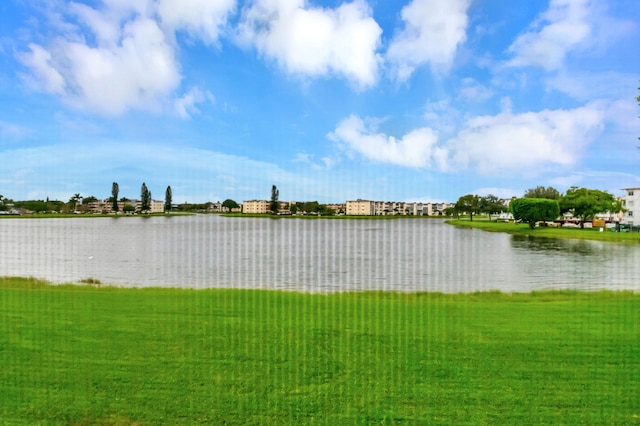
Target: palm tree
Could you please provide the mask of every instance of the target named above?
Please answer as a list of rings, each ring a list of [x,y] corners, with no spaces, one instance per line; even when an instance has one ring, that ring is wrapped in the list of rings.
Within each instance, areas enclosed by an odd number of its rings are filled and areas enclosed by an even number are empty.
[[[82,198],[81,194],[77,193],[75,195],[70,198],[70,202],[73,202],[74,204],[74,212],[77,211],[77,207],[79,200],[83,199]]]

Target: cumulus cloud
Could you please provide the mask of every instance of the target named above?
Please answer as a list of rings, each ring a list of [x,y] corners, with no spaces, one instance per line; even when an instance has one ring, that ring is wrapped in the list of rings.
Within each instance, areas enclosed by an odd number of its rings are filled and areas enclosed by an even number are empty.
[[[467,11],[471,0],[413,0],[401,10],[401,16],[405,26],[392,40],[386,54],[388,60],[392,65],[394,73],[398,81],[406,81],[412,74],[416,68],[426,63],[430,64],[433,69],[446,71],[452,65],[458,46],[466,40],[466,31],[468,23]]]
[[[452,167],[476,167],[481,174],[499,174],[506,171],[521,171],[525,173],[534,172],[547,165],[569,166],[575,163],[588,145],[593,142],[603,129],[604,123],[604,114],[596,105],[589,105],[579,108],[567,110],[547,110],[515,114],[508,110],[493,116],[478,116],[467,121],[461,131],[447,143],[447,147],[452,153]]]
[[[356,0],[350,3],[345,3],[334,9],[311,7],[303,0],[257,0],[252,6],[243,10],[238,29],[239,40],[246,45],[255,46],[259,53],[276,61],[287,73],[313,77],[335,74],[345,77],[361,88],[373,85],[377,79],[380,59],[376,51],[380,42],[381,28],[371,16],[371,11],[364,0]]]
[[[507,51],[515,56],[507,64],[513,66],[539,66],[548,71],[561,68],[567,55],[587,41],[593,33],[593,26],[591,19],[593,0],[552,0],[549,7],[531,26],[528,31],[518,37]]]
[[[495,115],[478,116],[467,119],[453,137],[439,141],[438,136],[433,129],[425,127],[412,130],[399,139],[377,131],[376,127],[353,115],[342,121],[327,137],[340,145],[349,153],[356,153],[367,159],[383,163],[415,168],[436,168],[441,171],[452,172],[463,170],[474,170],[483,175],[501,175],[507,172],[519,172],[524,175],[535,175],[550,168],[567,169],[577,163],[587,148],[602,132],[606,123],[613,122],[610,112],[621,105],[594,102],[574,109],[518,113],[511,112],[509,99],[504,99],[502,112]]]
[[[236,6],[236,0],[183,0],[179,1],[171,0],[159,0],[158,5],[158,14],[163,23],[173,30],[182,30],[194,37],[211,44],[217,41],[221,31],[226,23],[229,16]]]
[[[382,133],[377,133],[360,118],[352,115],[340,123],[336,129],[327,136],[332,140],[345,145],[347,149],[358,153],[364,157],[382,163],[386,163],[415,168],[431,167],[433,163],[441,163],[446,156],[446,152],[436,146],[438,136],[431,128],[422,128],[416,129],[406,134],[399,140],[392,136],[388,136]]]
[[[67,31],[46,46],[31,43],[28,51],[19,54],[18,58],[30,72],[23,79],[34,88],[60,96],[65,102],[78,108],[114,116],[120,115],[131,109],[162,111],[177,111],[181,116],[191,107],[198,97],[188,93],[182,98],[183,108],[175,107],[173,100],[180,87],[182,77],[171,33],[167,33],[158,23],[153,2],[145,0],[130,1],[116,0],[104,0],[101,8],[95,9],[83,4],[70,3],[61,15],[68,20]],[[178,14],[170,24],[191,30],[190,24],[194,24],[193,32],[203,28],[214,31],[203,24],[199,26],[188,18],[191,4],[183,5],[183,14]],[[163,5],[165,12],[172,10]],[[207,32],[209,37],[213,37],[213,32]],[[206,20],[204,13],[201,18]]]

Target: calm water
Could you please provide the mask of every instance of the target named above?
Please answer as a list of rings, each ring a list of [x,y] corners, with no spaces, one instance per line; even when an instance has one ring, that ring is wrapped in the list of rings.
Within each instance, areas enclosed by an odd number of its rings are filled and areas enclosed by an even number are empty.
[[[640,246],[586,241],[528,238],[452,227],[439,220],[298,220],[258,218],[227,218],[209,215],[136,218],[15,219],[0,220],[0,275],[34,276],[56,282],[74,282],[93,277],[104,283],[123,286],[218,287],[283,289],[317,292],[368,290],[471,292],[480,290],[527,291],[534,289],[565,288],[594,289],[602,288],[640,290]]]

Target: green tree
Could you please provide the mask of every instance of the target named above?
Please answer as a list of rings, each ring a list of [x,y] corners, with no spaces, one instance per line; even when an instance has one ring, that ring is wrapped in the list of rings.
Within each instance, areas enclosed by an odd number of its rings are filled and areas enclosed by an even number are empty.
[[[238,203],[231,199],[227,199],[223,201],[222,206],[227,209],[228,212],[230,212],[234,209],[238,208],[239,207]]]
[[[273,184],[271,194],[271,198],[269,208],[272,214],[277,214],[279,211],[279,205],[280,207],[279,198],[279,192],[275,184],[274,186]]]
[[[95,201],[98,201],[96,197],[91,195],[92,196],[89,196],[83,197],[82,202],[83,205],[88,204]]]
[[[511,201],[510,208],[515,220],[524,222],[529,224],[530,228],[534,230],[537,221],[554,221],[560,214],[560,208],[558,202],[559,201],[542,198],[519,198]]]
[[[484,213],[488,214],[490,221],[492,214],[499,214],[505,211],[506,207],[502,201],[495,195],[490,194],[486,196],[479,199],[479,210]]]
[[[117,182],[113,182],[112,185],[112,190],[111,192],[112,196],[111,200],[112,204],[112,210],[117,213],[119,210],[118,202],[119,186]]]
[[[451,207],[448,207],[443,211],[444,215],[448,217],[451,216],[458,218],[458,211],[455,205]]]
[[[165,195],[165,199],[164,208],[165,212],[170,212],[172,208],[172,191],[171,186],[166,187]]]
[[[141,187],[141,201],[140,212],[144,213],[145,212],[149,212],[151,208],[151,193],[148,189],[145,182],[144,184],[144,181]]]
[[[561,212],[571,212],[573,216],[579,218],[581,228],[585,227],[583,222],[592,220],[596,214],[609,212],[616,213],[623,210],[621,203],[611,194],[607,192],[594,189],[580,188],[574,186],[568,189],[566,193],[560,201],[560,206]]]
[[[537,187],[529,189],[524,193],[524,198],[543,198],[555,200],[559,200],[562,196],[560,192],[556,189],[552,187],[537,186]]]
[[[74,211],[77,211],[78,202],[82,199],[82,197],[80,193],[76,193],[70,198],[69,203],[73,205],[74,207]]]
[[[127,204],[123,206],[123,212],[126,213],[134,213],[135,211],[135,207],[130,204]]]
[[[478,213],[480,210],[480,198],[476,195],[471,194],[467,194],[459,198],[455,205],[456,210],[460,213],[468,213],[471,221],[473,221],[473,215]]]

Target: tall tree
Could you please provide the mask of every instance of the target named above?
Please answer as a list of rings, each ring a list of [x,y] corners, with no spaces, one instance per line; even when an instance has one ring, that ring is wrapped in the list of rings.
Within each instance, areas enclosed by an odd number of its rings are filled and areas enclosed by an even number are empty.
[[[151,193],[148,189],[145,182],[144,184],[144,181],[141,187],[141,204],[140,211],[143,212],[149,212],[151,208]]]
[[[580,225],[582,229],[585,222],[593,219],[596,214],[609,212],[616,213],[623,210],[621,203],[611,194],[605,191],[583,188],[574,187],[568,189],[565,195],[560,201],[560,206],[561,212],[571,212],[576,217],[580,219]]]
[[[272,214],[277,214],[279,211],[279,191],[276,186],[277,185],[273,185],[272,187],[270,204],[270,208],[269,208]]]
[[[112,198],[112,210],[117,213],[119,210],[118,202],[119,186],[117,182],[113,182],[112,185],[112,192],[111,190]]]
[[[524,193],[524,198],[542,198],[556,200],[560,200],[561,196],[560,192],[556,189],[552,187],[537,186],[537,187],[529,189]]]
[[[464,212],[468,213],[471,221],[473,221],[473,215],[479,212],[480,206],[480,201],[478,195],[468,194],[459,198],[455,205],[456,210],[460,213]]]
[[[166,187],[165,198],[164,208],[165,212],[170,212],[172,207],[172,191],[171,186]]]
[[[510,208],[515,220],[528,223],[530,228],[534,230],[536,222],[541,221],[554,221],[560,214],[560,208],[557,200],[553,200],[542,198],[521,198],[511,201]]]

